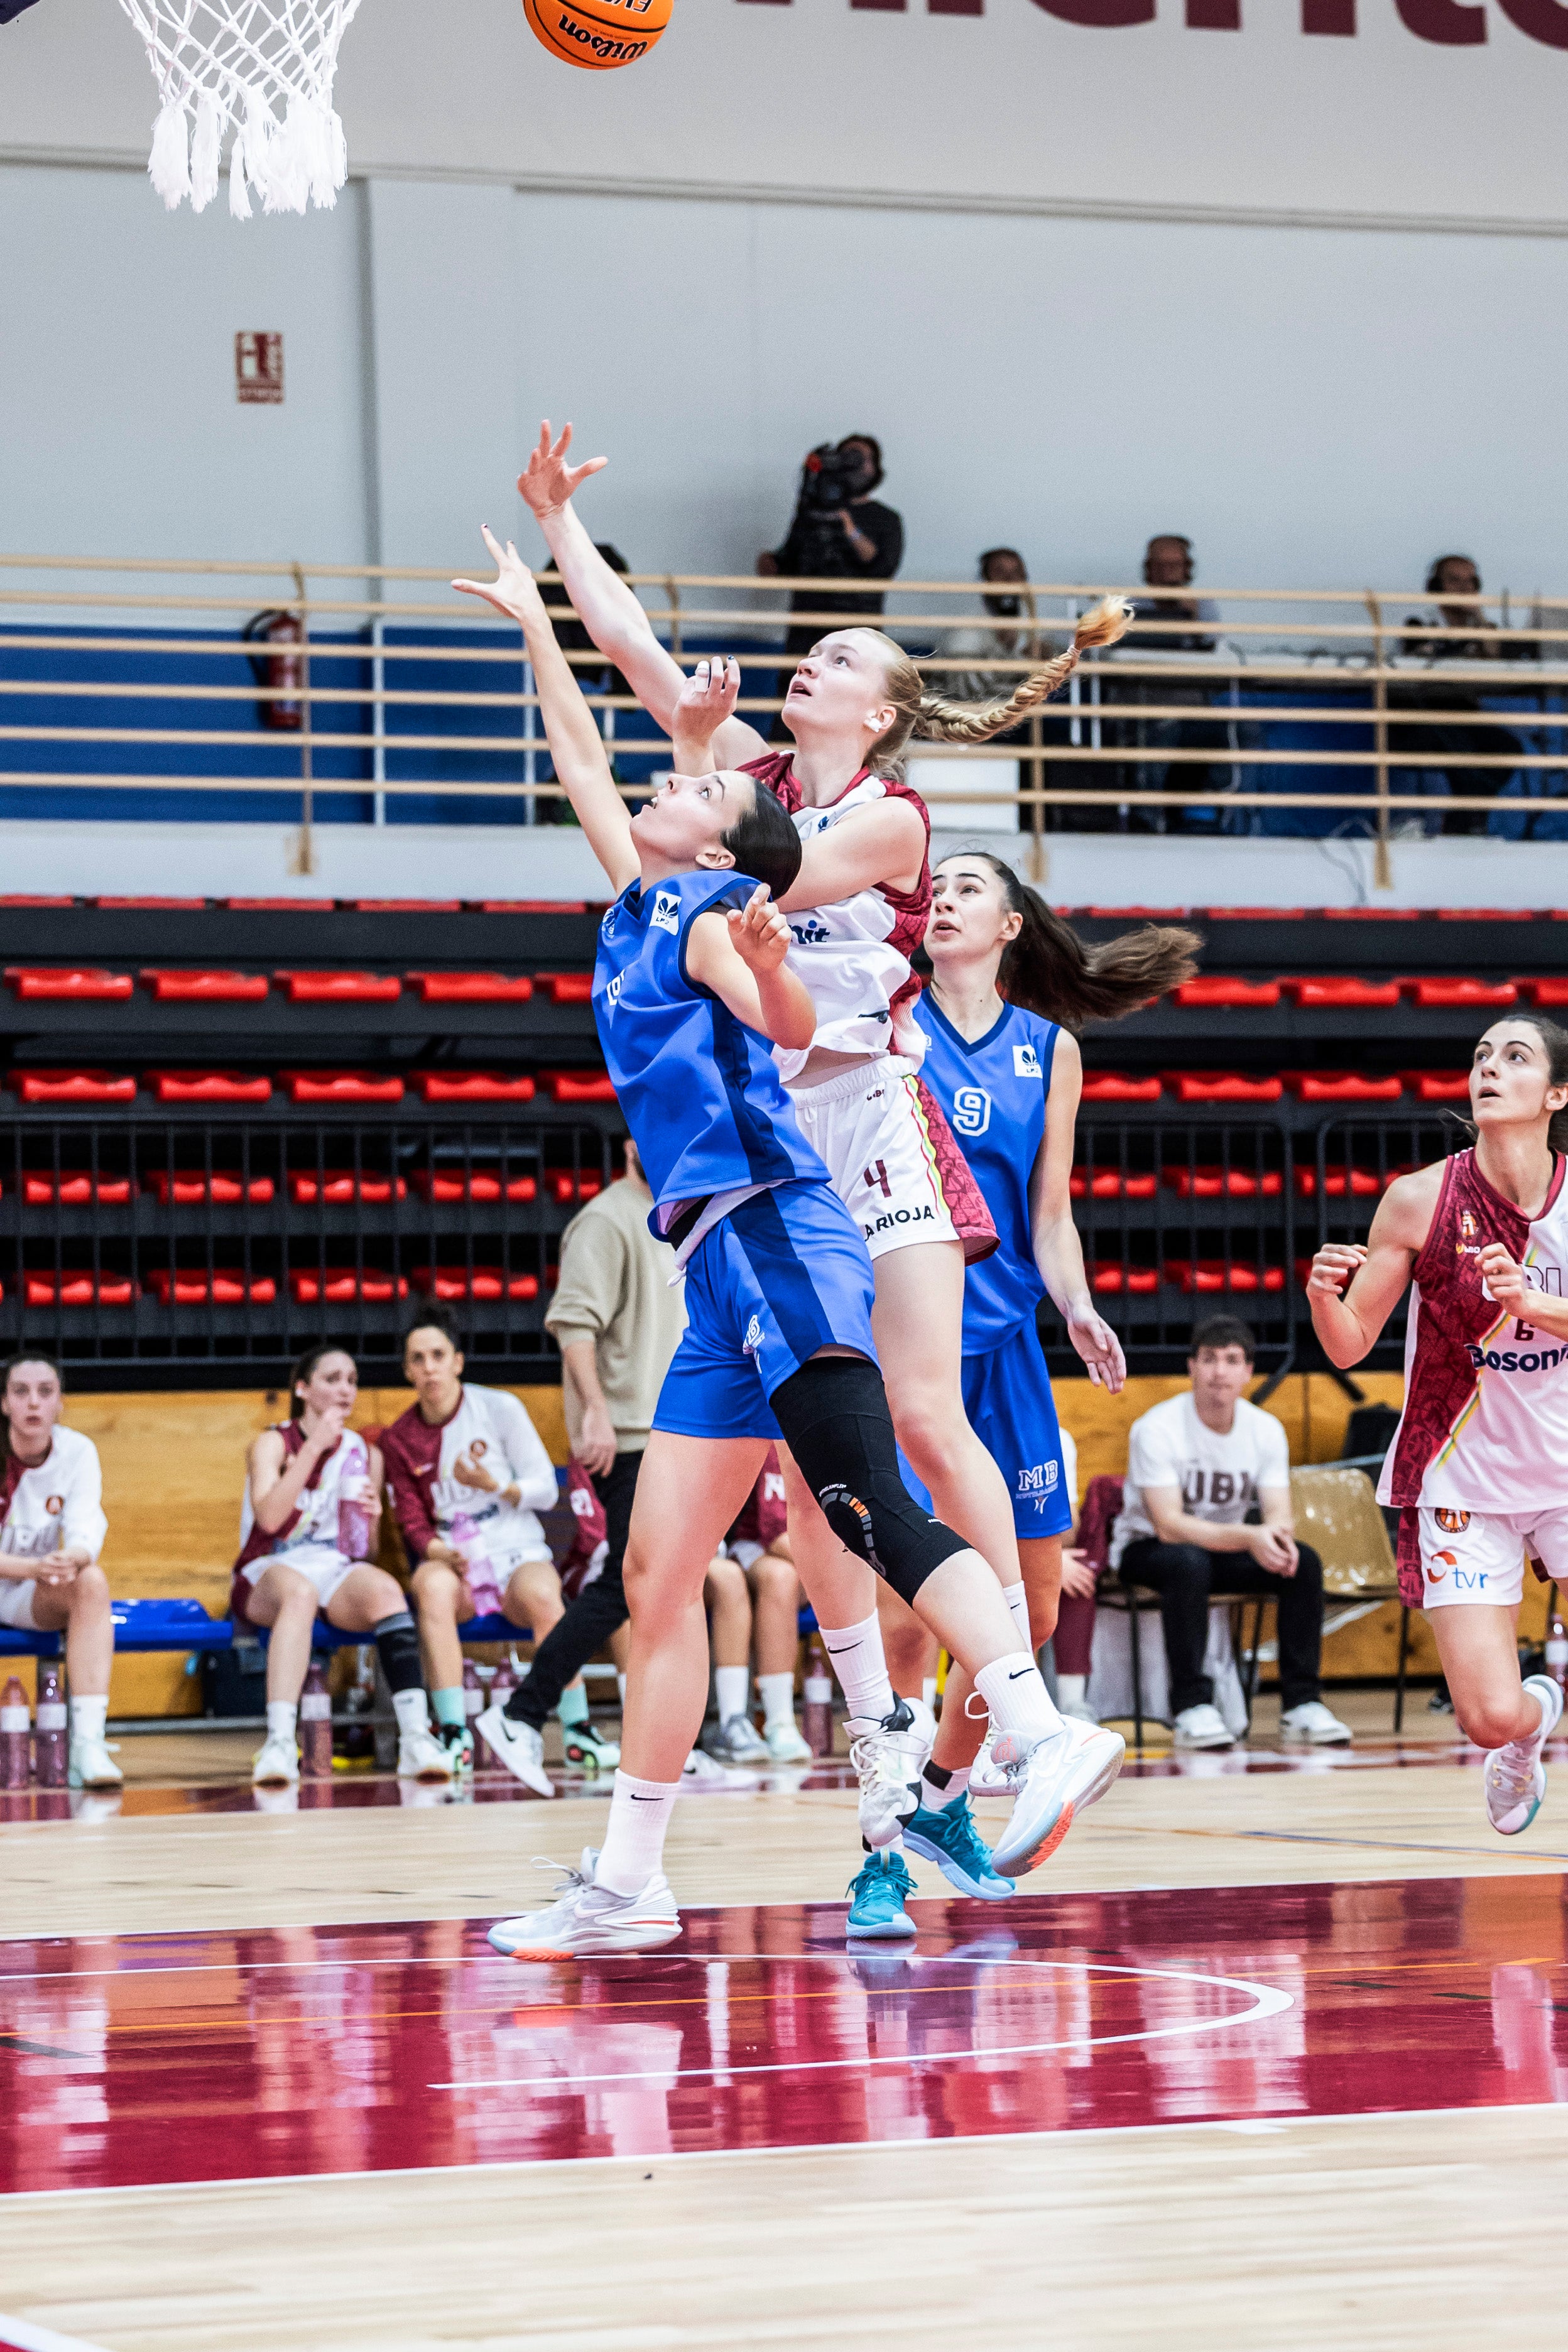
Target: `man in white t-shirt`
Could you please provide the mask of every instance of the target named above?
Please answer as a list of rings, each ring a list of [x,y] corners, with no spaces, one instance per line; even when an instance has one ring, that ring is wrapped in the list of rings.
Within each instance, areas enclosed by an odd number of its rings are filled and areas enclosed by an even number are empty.
[[[1315,1745],[1347,1745],[1352,1733],[1321,1702],[1320,1676],[1323,1609],[1321,1564],[1316,1553],[1294,1540],[1288,1440],[1282,1423],[1242,1396],[1254,1373],[1255,1339],[1248,1326],[1234,1318],[1216,1315],[1194,1327],[1188,1366],[1192,1388],[1145,1412],[1131,1430],[1123,1505],[1112,1534],[1109,1563],[1128,1583],[1161,1593],[1175,1743],[1183,1748],[1216,1748],[1231,1745],[1231,1734],[1213,1703],[1213,1684],[1203,1669],[1210,1598],[1265,1595],[1277,1602],[1283,1738]]]

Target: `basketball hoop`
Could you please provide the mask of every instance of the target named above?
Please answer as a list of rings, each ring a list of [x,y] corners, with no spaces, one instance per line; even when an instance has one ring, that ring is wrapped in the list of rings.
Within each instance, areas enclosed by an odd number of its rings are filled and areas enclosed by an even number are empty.
[[[231,132],[228,203],[236,218],[251,216],[250,188],[268,213],[305,211],[310,203],[331,208],[347,175],[346,142],[331,98],[340,41],[361,0],[120,0],[143,40],[163,101],[155,123],[149,171],[154,187],[171,211],[187,196],[200,213],[217,193],[224,139]]]

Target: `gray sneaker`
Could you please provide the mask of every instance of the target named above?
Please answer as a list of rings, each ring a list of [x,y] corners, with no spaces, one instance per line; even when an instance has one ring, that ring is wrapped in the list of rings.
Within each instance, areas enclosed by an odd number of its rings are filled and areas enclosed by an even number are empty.
[[[772,1760],[767,1746],[746,1714],[737,1714],[704,1735],[701,1744],[704,1751],[716,1761],[728,1766],[766,1765]]]

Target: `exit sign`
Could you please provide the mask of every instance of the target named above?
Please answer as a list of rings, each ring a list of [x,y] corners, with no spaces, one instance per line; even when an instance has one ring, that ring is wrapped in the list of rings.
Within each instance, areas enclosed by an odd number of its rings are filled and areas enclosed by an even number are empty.
[[[284,398],[283,336],[280,332],[240,332],[235,337],[235,368],[237,398],[241,404],[282,404]]]

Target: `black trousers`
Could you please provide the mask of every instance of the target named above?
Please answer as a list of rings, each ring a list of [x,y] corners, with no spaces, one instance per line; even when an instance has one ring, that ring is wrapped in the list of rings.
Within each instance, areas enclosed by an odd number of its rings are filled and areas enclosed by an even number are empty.
[[[1160,1592],[1173,1716],[1213,1700],[1213,1681],[1202,1670],[1207,1637],[1207,1614],[1211,1599],[1263,1596],[1277,1601],[1281,1704],[1285,1710],[1320,1698],[1323,1610],[1322,1570],[1319,1556],[1308,1546],[1300,1547],[1296,1576],[1288,1579],[1262,1570],[1245,1553],[1211,1551],[1198,1545],[1166,1544],[1153,1538],[1130,1543],[1122,1556],[1119,1571],[1125,1581]]]
[[[536,1653],[530,1672],[508,1703],[508,1714],[542,1730],[565,1688],[629,1616],[622,1577],[634,1496],[643,1455],[640,1451],[618,1453],[608,1473],[593,1478],[606,1517],[608,1549],[601,1574],[572,1601]]]

